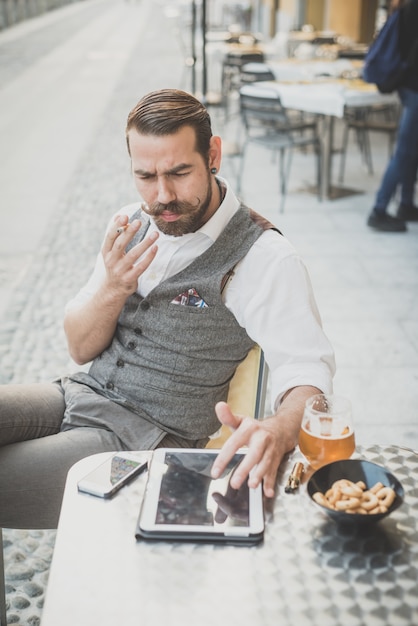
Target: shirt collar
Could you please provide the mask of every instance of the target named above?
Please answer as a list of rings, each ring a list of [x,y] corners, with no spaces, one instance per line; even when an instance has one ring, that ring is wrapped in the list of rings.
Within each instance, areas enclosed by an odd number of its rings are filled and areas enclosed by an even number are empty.
[[[214,242],[223,231],[230,220],[239,208],[240,204],[233,192],[229,184],[225,179],[218,177],[218,180],[226,189],[225,197],[217,210],[214,214],[197,232],[203,233]]]

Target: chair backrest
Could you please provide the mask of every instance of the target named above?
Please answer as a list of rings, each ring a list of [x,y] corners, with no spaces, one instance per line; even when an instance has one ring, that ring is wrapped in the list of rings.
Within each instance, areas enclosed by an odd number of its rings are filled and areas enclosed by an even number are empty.
[[[258,89],[254,86],[248,85],[240,88],[240,109],[242,120],[247,131],[251,131],[251,129],[263,129],[264,131],[269,128],[276,131],[290,129],[290,123],[285,109],[282,105],[279,96],[273,90],[267,89]]]
[[[246,358],[238,367],[231,381],[227,401],[233,413],[239,415],[252,417],[256,419],[262,418],[264,415],[267,390],[268,368],[265,361],[263,352],[257,344],[248,354]],[[220,430],[211,438],[206,447],[211,448],[220,448],[231,433],[228,427],[222,426]]]
[[[252,62],[243,65],[240,70],[240,79],[241,85],[251,84],[257,82],[275,80],[275,75],[267,64],[260,62],[256,63]]]
[[[236,51],[232,52],[228,52],[224,59],[224,64],[230,67],[235,67],[240,68],[244,65],[248,63],[264,63],[265,57],[262,51],[246,52],[239,52]]]

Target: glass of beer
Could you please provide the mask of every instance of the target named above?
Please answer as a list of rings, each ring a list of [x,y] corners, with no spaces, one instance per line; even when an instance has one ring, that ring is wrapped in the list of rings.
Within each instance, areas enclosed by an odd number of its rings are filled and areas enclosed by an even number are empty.
[[[341,396],[322,394],[318,394],[311,397],[306,401],[299,438],[299,446],[300,450],[312,467],[316,469],[330,462],[350,458],[355,449],[355,441],[350,400]]]

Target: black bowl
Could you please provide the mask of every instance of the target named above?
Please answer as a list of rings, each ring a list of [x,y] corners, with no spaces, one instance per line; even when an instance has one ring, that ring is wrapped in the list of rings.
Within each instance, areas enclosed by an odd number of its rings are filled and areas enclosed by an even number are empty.
[[[365,523],[376,522],[391,514],[395,510],[402,504],[404,497],[404,490],[401,484],[393,474],[383,467],[370,461],[349,459],[349,460],[336,461],[328,464],[315,471],[309,480],[307,486],[308,493],[313,503],[322,511],[339,523]],[[385,486],[393,488],[396,495],[395,500],[389,508],[387,512],[372,514],[348,513],[344,511],[333,510],[319,504],[312,499],[315,492],[325,493],[332,485],[336,481],[341,479],[347,479],[353,482],[362,481],[366,484],[366,488],[369,489],[379,481]]]

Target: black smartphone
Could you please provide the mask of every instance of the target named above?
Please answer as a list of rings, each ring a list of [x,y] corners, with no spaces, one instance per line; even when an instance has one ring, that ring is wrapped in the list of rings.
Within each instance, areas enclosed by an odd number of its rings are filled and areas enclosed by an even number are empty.
[[[124,452],[116,453],[102,463],[78,482],[78,490],[93,495],[104,498],[110,498],[124,485],[147,468],[147,459],[145,454],[140,452]]]

